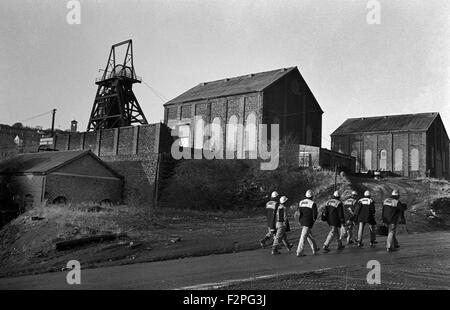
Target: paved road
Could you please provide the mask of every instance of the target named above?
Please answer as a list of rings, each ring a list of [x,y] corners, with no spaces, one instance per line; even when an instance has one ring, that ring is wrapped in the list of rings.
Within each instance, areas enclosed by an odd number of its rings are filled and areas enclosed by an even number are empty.
[[[259,250],[237,253],[190,258],[159,262],[147,263],[82,270],[81,277],[82,285],[67,285],[66,280],[66,272],[51,273],[11,278],[0,278],[0,289],[144,289],[208,288],[214,283],[218,285],[239,280],[292,273],[298,273],[343,266],[359,267],[365,269],[368,261],[374,259],[391,265],[401,260],[404,269],[405,258],[412,262],[426,258],[440,257],[450,254],[450,232],[434,232],[430,233],[404,235],[400,235],[401,250],[390,254],[385,251],[384,242],[385,238],[380,238],[377,248],[372,249],[368,247],[361,249],[355,247],[347,248],[339,253],[335,251],[315,256],[309,255],[302,258],[297,258],[294,253],[271,256],[269,250]]]

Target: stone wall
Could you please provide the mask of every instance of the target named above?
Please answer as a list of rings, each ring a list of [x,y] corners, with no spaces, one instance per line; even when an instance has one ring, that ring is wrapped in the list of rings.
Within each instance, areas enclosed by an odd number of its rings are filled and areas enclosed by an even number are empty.
[[[154,201],[155,183],[159,169],[167,169],[161,166],[167,164],[159,162],[160,154],[170,152],[171,140],[170,130],[163,124],[157,123],[148,125],[124,127],[112,129],[99,130],[95,132],[88,132],[65,134],[57,134],[55,138],[55,148],[59,150],[64,150],[89,149],[107,163],[118,173],[124,177],[124,199],[126,203],[133,204],[152,204]]]

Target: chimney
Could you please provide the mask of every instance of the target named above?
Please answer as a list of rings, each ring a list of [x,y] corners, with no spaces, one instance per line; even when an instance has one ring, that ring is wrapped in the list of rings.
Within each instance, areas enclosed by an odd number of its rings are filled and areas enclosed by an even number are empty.
[[[77,123],[79,123],[75,120],[73,120],[72,119],[71,124],[70,132],[77,132]]]

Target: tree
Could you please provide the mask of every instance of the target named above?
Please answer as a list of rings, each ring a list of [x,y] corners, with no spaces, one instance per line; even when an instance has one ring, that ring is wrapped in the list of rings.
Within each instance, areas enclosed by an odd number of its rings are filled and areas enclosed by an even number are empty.
[[[22,123],[18,122],[15,123],[11,126],[14,128],[23,128],[24,127]]]

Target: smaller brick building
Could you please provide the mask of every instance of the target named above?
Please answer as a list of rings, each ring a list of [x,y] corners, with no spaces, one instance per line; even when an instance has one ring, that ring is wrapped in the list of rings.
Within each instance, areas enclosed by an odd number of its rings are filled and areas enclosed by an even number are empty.
[[[354,118],[348,119],[331,134],[332,150],[356,157],[356,171],[378,170],[391,171],[399,175],[411,177],[427,176],[450,179],[449,157],[449,138],[439,113],[427,113]]]
[[[333,170],[344,171],[354,173],[356,164],[355,163],[355,157],[319,147],[306,145],[299,145],[297,150],[295,150],[298,155],[299,159],[299,166],[302,167],[320,168],[328,170]]]
[[[123,179],[117,173],[90,151],[64,151],[29,153],[21,154],[0,162],[0,186],[6,187],[21,210],[25,210],[33,205],[44,201],[53,202],[81,202],[85,201],[96,202],[107,200],[114,202],[120,202],[122,197]]]

